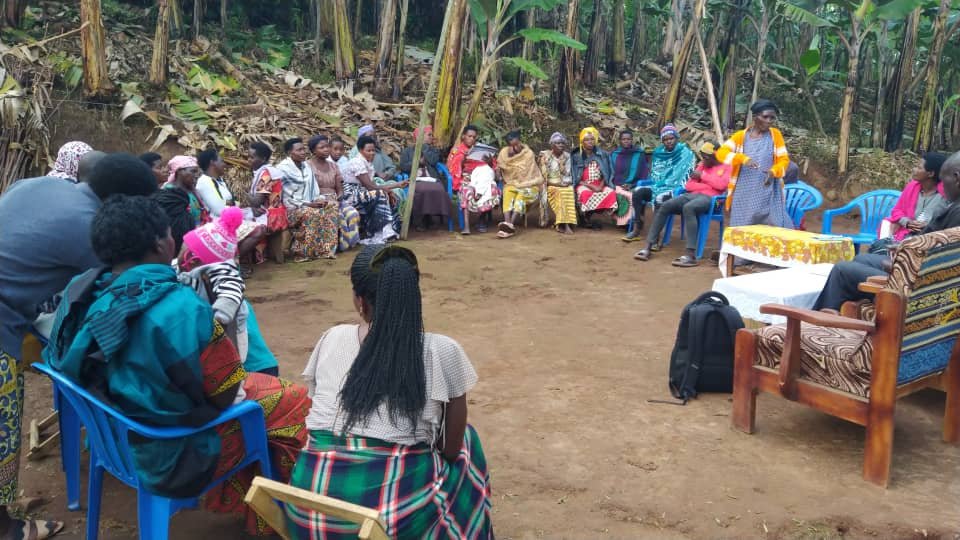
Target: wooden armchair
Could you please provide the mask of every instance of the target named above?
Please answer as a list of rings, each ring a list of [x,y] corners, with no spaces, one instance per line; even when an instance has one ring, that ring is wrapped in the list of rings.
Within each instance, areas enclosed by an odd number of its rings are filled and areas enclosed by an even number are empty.
[[[960,227],[906,239],[896,253],[890,278],[861,283],[861,289],[876,294],[874,321],[771,304],[762,306],[760,312],[785,316],[788,323],[738,332],[736,340],[732,422],[734,427],[750,434],[754,431],[757,392],[771,393],[866,427],[863,478],[884,487],[888,483],[892,449],[895,400],[926,387],[942,388],[947,392],[943,440],[953,444],[960,443],[960,298]]]
[[[376,510],[335,499],[258,476],[254,478],[252,484],[245,497],[245,502],[279,535],[286,540],[291,538],[287,527],[286,516],[277,501],[312,510],[359,525],[358,538],[364,540],[390,540],[385,531],[385,526]]]

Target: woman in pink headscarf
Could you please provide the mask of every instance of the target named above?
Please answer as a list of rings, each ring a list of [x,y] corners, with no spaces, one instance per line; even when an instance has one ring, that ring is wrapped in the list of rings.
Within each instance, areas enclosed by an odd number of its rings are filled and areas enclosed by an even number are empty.
[[[183,236],[191,230],[210,221],[210,215],[194,191],[200,174],[199,166],[197,160],[191,156],[179,155],[172,158],[168,163],[169,174],[165,185],[154,196],[170,219],[172,232],[175,243],[176,251],[179,252]]]
[[[432,217],[438,217],[441,224],[450,218],[452,203],[446,189],[446,178],[439,174],[437,168],[440,158],[439,150],[434,146],[434,140],[431,126],[424,126],[424,140],[418,167],[413,167],[413,157],[416,140],[419,134],[419,127],[413,131],[413,145],[409,146],[403,150],[400,156],[399,169],[402,173],[409,175],[411,181],[417,181],[412,210],[412,222],[417,223],[416,230],[421,232],[427,230],[432,223]]]
[[[73,182],[77,182],[77,174],[81,158],[86,154],[94,150],[91,146],[81,141],[71,141],[61,146],[58,152],[56,161],[48,176],[62,178]]]

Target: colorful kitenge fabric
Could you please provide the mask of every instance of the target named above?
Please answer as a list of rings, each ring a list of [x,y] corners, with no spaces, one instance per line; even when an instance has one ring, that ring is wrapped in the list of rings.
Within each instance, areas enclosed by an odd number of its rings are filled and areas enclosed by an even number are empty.
[[[555,216],[555,223],[558,225],[566,224],[573,225],[577,225],[576,196],[572,186],[547,186],[547,196],[549,205]]]
[[[495,180],[495,170],[485,164],[481,164],[468,173],[464,173],[463,182],[460,186],[459,193],[459,200],[461,209],[474,213],[484,213],[492,211],[501,202],[501,192]]]
[[[392,444],[381,440],[350,435],[339,436],[327,431],[311,431],[307,445],[301,452],[291,478],[291,485],[378,510],[391,538],[430,539],[490,539],[494,538],[491,520],[491,488],[484,454],[476,431],[468,424],[459,457],[454,463],[448,463],[441,455],[426,444],[410,446]],[[354,539],[358,532],[358,526],[311,511],[287,505],[288,530],[293,538],[315,540]]]
[[[776,158],[775,151],[775,143],[772,132],[767,132],[758,138],[746,137],[741,151],[750,161],[759,165],[759,169],[741,167],[734,188],[733,195],[734,199],[730,207],[730,226],[765,224],[793,229],[794,225],[786,210],[784,192],[782,183],[766,171],[774,168]]]
[[[540,191],[537,187],[520,188],[510,185],[505,185],[503,192],[503,212],[515,212],[521,214],[526,214],[528,206],[535,204],[539,199]]]
[[[604,182],[599,164],[595,161],[590,161],[585,168],[581,180],[576,189],[579,204],[583,212],[613,212],[617,207],[617,199],[616,192]],[[587,186],[600,187],[600,191],[595,191]]]
[[[617,209],[615,213],[617,226],[625,226],[633,220],[634,214],[634,210],[632,207],[632,191],[621,185],[617,185],[615,191],[617,198]]]
[[[12,504],[19,498],[18,483],[19,462],[21,441],[21,427],[24,387],[23,371],[15,358],[0,349],[0,431],[0,490],[0,505],[4,506]]]
[[[335,258],[337,248],[339,243],[338,234],[340,226],[340,210],[336,204],[332,203],[317,209],[305,206],[287,209],[289,227],[292,233],[293,240],[291,250],[296,260],[309,260],[321,258]]]
[[[311,403],[305,387],[263,373],[247,373],[243,383],[246,400],[257,401],[263,409],[267,431],[268,448],[274,475],[278,481],[287,482],[300,451],[306,443],[307,437],[304,421]],[[269,535],[273,532],[257,514],[245,504],[244,497],[258,471],[255,465],[239,471],[226,481],[206,494],[203,502],[204,508],[210,511],[245,515],[246,533],[253,535]],[[243,434],[238,421],[233,421],[216,428],[221,440],[221,453],[215,475],[219,477],[228,472],[245,458]]]
[[[360,214],[353,206],[347,205],[342,205],[340,209],[340,216],[339,227],[340,231],[339,244],[339,251],[342,252],[346,251],[357,245],[360,239]]]
[[[344,202],[355,208],[360,217],[360,238],[368,238],[377,234],[388,224],[393,224],[394,230],[399,231],[399,219],[394,213],[385,194],[370,191],[361,185],[354,183],[344,183]]]
[[[838,237],[823,238],[820,234],[764,225],[726,227],[723,236],[723,252],[776,266],[787,267],[825,263],[834,263],[853,259],[855,253],[852,241],[846,237]]]

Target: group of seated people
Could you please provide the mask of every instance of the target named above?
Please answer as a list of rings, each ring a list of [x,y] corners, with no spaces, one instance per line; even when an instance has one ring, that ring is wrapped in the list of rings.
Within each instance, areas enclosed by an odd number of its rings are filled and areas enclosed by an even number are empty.
[[[0,374],[5,382],[0,397],[14,404],[0,411],[11,440],[19,443],[23,396],[23,340],[39,314],[53,318],[42,360],[94,392],[131,419],[155,426],[201,426],[243,399],[261,403],[275,479],[380,510],[385,499],[406,501],[401,510],[384,514],[389,534],[404,537],[492,537],[489,478],[478,435],[467,423],[466,394],[477,382],[477,376],[463,349],[452,339],[424,331],[417,259],[409,250],[371,241],[357,256],[350,273],[360,324],[336,326],[320,336],[312,357],[304,359],[306,387],[278,377],[278,364],[259,331],[252,305],[244,298],[246,285],[238,267],[240,232],[252,212],[227,204],[197,208],[199,163],[174,157],[159,190],[157,174],[142,160],[126,154],[94,154],[91,149],[76,156],[79,166],[69,178],[54,175],[17,181],[0,199],[0,313]],[[230,423],[188,438],[169,441],[133,440],[131,447],[140,484],[154,493],[174,497],[192,497],[244,459],[244,434]],[[0,447],[0,534],[9,529],[26,538],[47,538],[62,529],[63,523],[11,518],[5,508],[17,500],[18,443]],[[257,469],[250,466],[203,497],[205,509],[245,515],[249,534],[271,532],[242,501]],[[290,506],[287,511],[295,538],[356,536],[357,529],[345,522]],[[293,144],[289,163],[303,174],[301,151]],[[172,189],[186,193],[179,205],[169,204]],[[22,212],[36,213],[43,222],[22,220]],[[260,165],[257,180],[277,171]],[[285,185],[283,194],[310,198]],[[287,219],[300,217],[291,205],[285,208]],[[195,220],[185,229],[184,213]],[[206,172],[218,173],[204,158]],[[260,208],[271,208],[267,196]]]

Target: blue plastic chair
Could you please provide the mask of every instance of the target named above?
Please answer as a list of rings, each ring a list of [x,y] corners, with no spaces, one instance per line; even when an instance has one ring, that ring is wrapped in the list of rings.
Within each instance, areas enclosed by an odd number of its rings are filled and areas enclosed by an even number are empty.
[[[463,230],[464,224],[464,217],[463,210],[460,206],[459,201],[459,194],[454,192],[453,187],[453,179],[452,175],[444,163],[438,163],[436,167],[440,174],[444,175],[447,181],[447,193],[451,200],[454,204],[456,213],[458,218],[458,225],[460,230]],[[448,219],[448,229],[451,233],[454,229],[452,219]]]
[[[226,410],[217,418],[205,425],[197,428],[152,427],[130,420],[46,364],[34,363],[34,368],[51,378],[61,398],[61,406],[66,400],[75,412],[75,418],[86,427],[90,451],[90,475],[89,482],[86,539],[97,540],[98,534],[103,474],[105,470],[122,482],[136,489],[138,500],[138,526],[140,540],[168,540],[170,518],[181,509],[197,507],[198,497],[182,499],[170,498],[151,493],[139,485],[128,440],[129,431],[150,439],[175,439],[189,436],[233,420],[239,421],[245,439],[245,457],[239,464],[224,475],[213,480],[204,493],[226,480],[235,473],[253,463],[258,461],[262,476],[273,478],[266,438],[266,428],[262,407],[254,401],[245,401]],[[79,485],[79,435],[76,447],[68,447],[64,440],[64,459],[77,459],[74,481]],[[68,467],[67,473],[69,487],[72,473]],[[65,419],[61,407],[61,423]]]
[[[638,216],[635,213],[633,218],[628,222],[626,231],[628,234],[633,231],[636,225],[636,221]],[[649,180],[640,180],[635,183],[634,189],[641,187],[648,187],[653,185],[653,181]],[[632,199],[630,203],[632,206]]]
[[[726,198],[726,194],[723,194],[711,197],[711,211],[698,215],[698,232],[697,245],[695,255],[697,259],[701,259],[704,251],[709,234],[710,222],[715,221],[719,222],[718,241],[718,249],[722,246],[722,242],[724,227],[724,214]],[[666,221],[662,245],[667,246],[670,241],[675,214],[670,214]],[[681,220],[681,240],[685,235],[685,220],[682,214],[680,214]],[[675,190],[674,196],[681,195],[685,191],[682,187]]]
[[[794,227],[799,229],[805,213],[818,208],[823,204],[823,196],[817,189],[801,181],[785,186],[785,204],[787,212],[794,224]]]
[[[851,238],[855,246],[855,251],[859,251],[860,245],[868,245],[877,240],[877,234],[882,220],[890,215],[891,210],[902,193],[895,190],[876,190],[858,196],[842,207],[824,211],[822,233],[827,234],[832,234],[832,223],[834,216],[850,213],[854,210],[858,210],[860,215],[860,225],[859,232],[854,234],[838,234]]]

